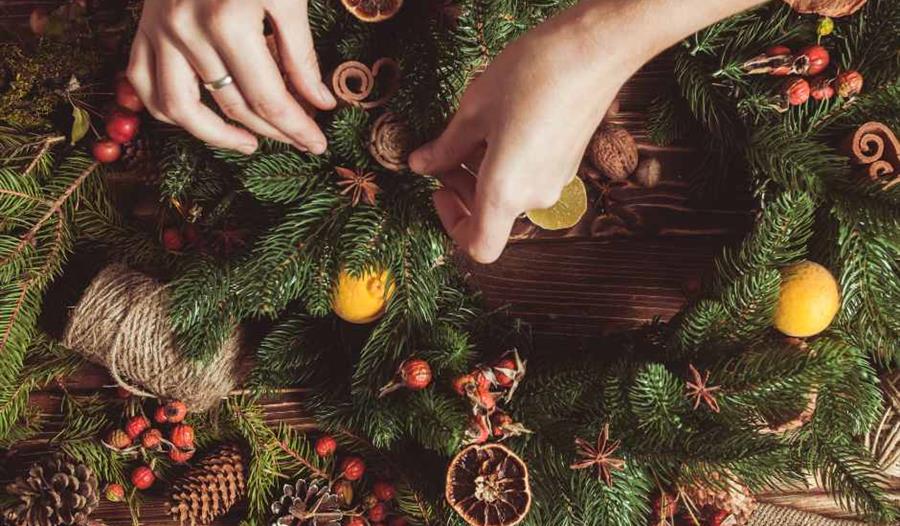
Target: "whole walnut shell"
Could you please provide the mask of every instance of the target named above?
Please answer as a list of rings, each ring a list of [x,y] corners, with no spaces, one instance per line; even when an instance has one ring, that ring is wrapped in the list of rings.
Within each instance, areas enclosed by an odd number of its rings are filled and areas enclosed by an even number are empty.
[[[867,0],[785,0],[794,10],[800,13],[814,13],[822,16],[835,17],[843,17],[854,13],[866,4]]]
[[[588,147],[587,156],[591,163],[607,177],[614,181],[622,181],[628,178],[636,169],[638,162],[638,149],[635,140],[627,130],[619,126],[605,125],[600,127],[594,135]]]

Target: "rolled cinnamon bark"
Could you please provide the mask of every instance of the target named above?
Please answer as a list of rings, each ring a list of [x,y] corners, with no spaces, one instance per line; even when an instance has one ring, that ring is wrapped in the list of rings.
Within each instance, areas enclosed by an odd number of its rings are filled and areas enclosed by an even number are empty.
[[[370,136],[369,151],[379,164],[392,171],[401,171],[407,169],[407,158],[412,149],[412,142],[408,127],[397,115],[391,112],[386,112],[375,121],[372,127]]]

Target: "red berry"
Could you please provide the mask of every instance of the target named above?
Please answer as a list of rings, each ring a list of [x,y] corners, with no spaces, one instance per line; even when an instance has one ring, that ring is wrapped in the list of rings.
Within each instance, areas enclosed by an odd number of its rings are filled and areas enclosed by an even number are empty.
[[[116,429],[109,432],[104,442],[110,447],[114,449],[121,450],[131,447],[133,439],[124,431],[120,429]]]
[[[184,463],[190,460],[193,456],[196,451],[192,449],[186,450],[176,449],[169,450],[169,458],[174,462],[179,464]]]
[[[392,483],[385,481],[377,481],[373,487],[373,493],[378,500],[383,501],[388,501],[393,500],[396,495],[396,489]]]
[[[497,363],[494,367],[494,373],[498,383],[503,387],[511,387],[514,383],[514,378],[508,376],[506,371],[510,371],[514,372],[517,368],[516,363],[512,358],[506,358]]]
[[[331,457],[336,451],[337,447],[337,443],[335,439],[329,435],[324,435],[317,440],[315,444],[315,450],[317,455],[321,457]]]
[[[107,134],[112,141],[121,144],[126,143],[132,140],[138,132],[140,121],[137,115],[131,111],[124,109],[118,109],[113,111],[107,119],[106,124],[106,130]]]
[[[135,416],[128,421],[125,427],[125,431],[129,437],[133,440],[137,439],[142,433],[150,427],[150,422],[143,416]]]
[[[155,483],[156,477],[152,470],[147,466],[139,466],[132,471],[131,476],[131,481],[135,488],[142,490],[148,489]]]
[[[140,112],[144,109],[144,105],[135,90],[133,86],[127,78],[121,78],[116,84],[116,101],[118,105],[133,112]]]
[[[92,148],[92,155],[97,161],[106,164],[117,161],[121,156],[121,148],[119,144],[110,140],[102,140],[95,143]]]
[[[817,77],[811,81],[810,88],[810,96],[814,99],[819,101],[823,100],[827,100],[833,97],[835,93],[830,81],[824,77]]]
[[[141,445],[146,449],[150,450],[154,450],[160,447],[162,442],[162,433],[157,429],[150,429],[145,432],[141,438]]]
[[[380,503],[377,503],[369,509],[367,515],[370,520],[374,522],[380,522],[384,520],[387,516],[387,510],[384,504]]]
[[[168,422],[168,418],[166,414],[165,409],[162,405],[155,410],[154,415],[154,422],[159,424],[163,424]]]
[[[162,234],[162,241],[165,249],[170,252],[179,252],[184,246],[184,240],[180,232],[177,228],[171,227],[165,229]]]
[[[173,428],[170,434],[170,440],[175,447],[186,450],[193,449],[194,445],[194,432],[192,427],[185,424],[180,424]]]
[[[175,424],[183,422],[187,414],[188,409],[185,403],[177,400],[174,400],[169,402],[163,407],[167,418],[167,422]]]
[[[864,80],[862,74],[855,70],[848,70],[838,75],[835,80],[836,88],[838,95],[845,98],[850,97],[859,93],[862,91]]]
[[[119,484],[111,483],[106,486],[105,495],[106,499],[111,502],[122,502],[125,498],[125,490],[123,486]]]
[[[358,457],[347,457],[342,462],[340,469],[342,476],[348,480],[353,481],[360,480],[364,475],[366,468],[364,461]]]
[[[346,526],[367,526],[365,520],[358,516],[353,516],[355,517],[350,517],[346,523]]]
[[[408,520],[404,517],[392,517],[388,523],[388,526],[409,526],[409,524]]]
[[[811,45],[800,50],[795,65],[795,72],[799,74],[812,76],[817,75],[825,70],[829,64],[830,58],[828,51],[822,45]]]
[[[424,389],[431,383],[432,377],[432,372],[430,366],[426,361],[419,359],[410,359],[401,364],[400,370],[401,378],[405,386],[412,390],[420,390]]]
[[[785,101],[791,106],[801,105],[807,102],[810,96],[810,84],[804,79],[798,77],[789,79],[785,84],[782,91]]]
[[[474,387],[476,382],[475,377],[471,374],[465,374],[454,379],[453,383],[453,387],[454,391],[461,396],[466,395],[469,389]]]

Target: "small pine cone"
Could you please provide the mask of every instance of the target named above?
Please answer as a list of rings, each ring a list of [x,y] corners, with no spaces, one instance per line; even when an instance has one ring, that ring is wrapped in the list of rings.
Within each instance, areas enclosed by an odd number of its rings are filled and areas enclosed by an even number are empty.
[[[169,513],[180,525],[201,526],[207,525],[228,512],[233,505],[245,495],[245,475],[242,455],[240,449],[233,445],[223,445],[206,456],[187,473],[173,484],[170,494],[168,507]]]
[[[748,488],[730,475],[726,477],[716,472],[710,477],[712,484],[706,485],[696,483],[682,488],[683,496],[698,509],[708,506],[730,513],[734,520],[734,526],[742,526],[748,523],[758,504]]]
[[[2,513],[6,524],[16,526],[87,526],[90,522],[89,516],[99,504],[99,490],[97,478],[89,467],[59,454],[54,454],[30,466],[26,475],[18,478],[12,483],[6,486],[6,494],[12,498],[12,502]]]
[[[148,139],[142,136],[140,136],[123,145],[123,152],[121,161],[125,169],[130,172],[133,172],[142,183],[148,186],[157,185],[160,181],[160,175],[152,154],[152,148]]]

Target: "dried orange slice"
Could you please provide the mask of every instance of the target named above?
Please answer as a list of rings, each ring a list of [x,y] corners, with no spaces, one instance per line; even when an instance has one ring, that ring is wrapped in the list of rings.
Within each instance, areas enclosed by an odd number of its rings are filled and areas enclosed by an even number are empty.
[[[527,466],[521,458],[508,448],[500,444],[471,445],[460,452],[453,460],[448,468],[445,492],[446,499],[451,506],[470,526],[514,526],[522,522],[530,510],[532,499]]]
[[[560,230],[570,228],[577,224],[587,211],[587,194],[584,182],[577,175],[564,187],[560,199],[550,208],[527,211],[526,216],[536,225],[547,230]]]
[[[342,0],[343,4],[348,11],[361,20],[367,22],[380,22],[391,18],[399,11],[403,4],[403,0]]]

